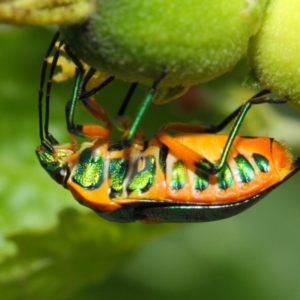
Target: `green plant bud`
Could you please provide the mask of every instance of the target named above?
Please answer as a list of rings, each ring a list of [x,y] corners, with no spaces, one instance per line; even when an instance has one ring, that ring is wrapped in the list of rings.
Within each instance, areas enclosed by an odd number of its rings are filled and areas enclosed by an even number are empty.
[[[261,88],[271,89],[272,91],[280,96],[289,96],[291,104],[300,110],[300,18],[300,0],[268,0],[267,7],[262,22],[260,30],[250,42],[249,49],[249,62],[253,69],[253,72],[260,87]]]
[[[246,52],[248,47],[249,38],[257,32],[266,0],[234,0],[230,1],[210,0],[162,0],[153,0],[149,1],[141,0],[97,0],[97,11],[84,23],[61,27],[61,32],[65,41],[79,58],[96,68],[126,81],[134,82],[138,81],[150,85],[163,71],[165,67],[169,68],[170,72],[163,81],[161,85],[177,87],[173,90],[165,93],[170,95],[179,88],[182,93],[184,87],[208,81],[226,72],[230,71]]]

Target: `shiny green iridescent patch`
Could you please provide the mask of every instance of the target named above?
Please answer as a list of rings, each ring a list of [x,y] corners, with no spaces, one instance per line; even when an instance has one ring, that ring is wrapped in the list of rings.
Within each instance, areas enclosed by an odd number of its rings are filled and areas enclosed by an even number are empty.
[[[109,164],[108,172],[108,176],[111,181],[110,194],[109,193],[110,198],[115,198],[122,195],[123,191],[123,186],[124,180],[128,170],[128,161],[124,159],[112,159]]]
[[[270,168],[268,159],[260,154],[257,153],[253,153],[253,157],[257,165],[261,172],[265,173],[269,172],[269,170]]]
[[[233,176],[231,171],[227,163],[225,163],[224,166],[221,171],[216,174],[217,179],[219,188],[225,190],[232,186],[233,184]]]
[[[183,161],[179,160],[174,163],[172,167],[171,181],[170,185],[171,184],[172,189],[178,190],[184,187],[186,183],[186,170]]]
[[[194,189],[200,191],[202,191],[208,188],[209,186],[209,175],[206,173],[198,169],[197,168],[195,172],[194,183]]]
[[[86,148],[80,154],[78,163],[75,168],[74,172],[72,176],[72,180],[77,183],[81,186],[86,189],[92,190],[98,188],[102,184],[104,175],[104,161],[102,157],[98,154],[94,154],[91,148]]]
[[[234,159],[237,165],[238,171],[240,178],[243,183],[247,183],[254,179],[255,175],[254,169],[253,168],[249,162],[244,156],[240,155],[239,155],[234,158]]]
[[[41,149],[38,153],[38,158],[42,166],[44,166],[45,170],[51,175],[55,170],[57,168],[57,164],[53,156],[52,152],[48,152],[50,151],[46,149],[42,150]]]
[[[149,190],[153,184],[155,178],[156,166],[155,157],[153,156],[146,156],[142,158],[139,159],[144,159],[144,166],[143,170],[139,171],[137,171],[139,160],[136,162],[133,168],[132,174],[130,179],[129,182],[127,190],[128,194],[133,192],[141,194]]]

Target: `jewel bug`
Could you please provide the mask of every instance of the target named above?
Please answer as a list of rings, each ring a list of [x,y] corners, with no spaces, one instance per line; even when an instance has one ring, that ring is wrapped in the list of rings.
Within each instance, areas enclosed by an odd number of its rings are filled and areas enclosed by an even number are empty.
[[[45,121],[43,121],[43,87],[45,80],[45,61],[42,72],[39,97],[39,128],[41,145],[35,150],[41,165],[55,181],[70,191],[78,202],[89,207],[108,220],[120,222],[130,222],[138,220],[146,223],[169,222],[201,222],[218,220],[233,216],[250,207],[294,174],[300,170],[300,159],[294,160],[285,146],[271,138],[263,137],[242,137],[237,135],[242,122],[252,105],[264,103],[273,103],[278,104],[287,102],[288,98],[276,99],[269,98],[268,91],[262,91],[244,103],[218,125],[203,126],[175,123],[168,124],[160,128],[153,138],[146,141],[137,130],[140,116],[139,110],[135,121],[123,139],[114,143],[110,141],[111,123],[105,111],[92,97],[103,85],[89,91],[85,91],[85,85],[90,75],[83,75],[84,71],[79,60],[70,53],[72,59],[77,66],[72,94],[66,105],[66,115],[67,129],[71,135],[72,141],[67,144],[60,144],[48,131],[49,119],[51,81],[58,56],[58,50],[52,62],[46,93]],[[90,124],[79,125],[74,123],[75,108],[78,101],[82,102],[90,114],[95,118],[102,121],[104,125]],[[165,69],[160,79],[156,81],[145,98],[146,103],[155,92],[160,80],[168,74]],[[229,135],[216,134],[235,118],[234,124]],[[78,151],[76,141],[77,136],[94,140],[82,144]],[[177,132],[173,137],[169,131]]]

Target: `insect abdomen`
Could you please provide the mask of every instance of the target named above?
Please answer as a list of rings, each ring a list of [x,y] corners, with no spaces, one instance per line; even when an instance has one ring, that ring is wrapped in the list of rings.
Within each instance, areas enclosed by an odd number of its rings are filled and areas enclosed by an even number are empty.
[[[178,158],[171,150],[160,144],[155,140],[150,140],[150,145],[145,151],[130,151],[126,155],[123,150],[118,154],[111,152],[110,159],[105,159],[105,163],[102,167],[102,176],[101,185],[97,184],[91,189],[82,183],[80,189],[81,196],[76,197],[76,192],[79,192],[78,181],[74,182],[73,176],[73,183],[69,183],[69,187],[76,198],[80,198],[86,203],[96,208],[115,209],[126,203],[135,203],[143,200],[152,201],[172,201],[210,204],[240,201],[258,194],[284,179],[291,171],[293,161],[291,155],[284,146],[272,139],[261,137],[256,138],[236,137],[231,148],[226,162],[222,170],[215,175],[210,175],[190,164],[189,159],[184,157]],[[186,135],[182,134],[175,137],[181,143],[198,153],[202,159],[215,163],[219,160],[227,139],[227,135],[203,134],[192,134]],[[91,159],[94,168],[95,159],[103,155],[108,158],[108,152],[102,150],[85,161],[86,165]],[[83,163],[81,162],[75,168],[74,175]],[[82,151],[81,158],[84,153],[90,149]],[[76,184],[75,190],[71,187]]]
[[[130,193],[128,197],[138,197],[142,199],[168,200],[173,201],[203,203],[219,203],[240,201],[251,197],[263,191],[282,180],[291,172],[293,160],[287,149],[282,145],[276,141],[270,138],[260,137],[256,138],[236,137],[230,150],[227,161],[222,170],[215,175],[210,175],[186,163],[185,159],[176,157],[170,149],[165,157],[165,170],[158,168],[155,173],[155,179],[152,186],[144,193]],[[175,138],[181,143],[199,153],[201,157],[215,163],[219,160],[228,136],[224,135],[204,134],[177,135]],[[147,156],[152,152],[148,148],[143,155]],[[159,160],[156,156],[156,162]]]

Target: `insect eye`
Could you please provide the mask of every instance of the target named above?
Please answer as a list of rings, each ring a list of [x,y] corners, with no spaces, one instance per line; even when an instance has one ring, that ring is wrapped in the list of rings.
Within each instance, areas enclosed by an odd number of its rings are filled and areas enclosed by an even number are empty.
[[[65,184],[69,176],[70,171],[68,166],[58,167],[52,174],[52,177],[57,183],[62,185],[65,186]]]

